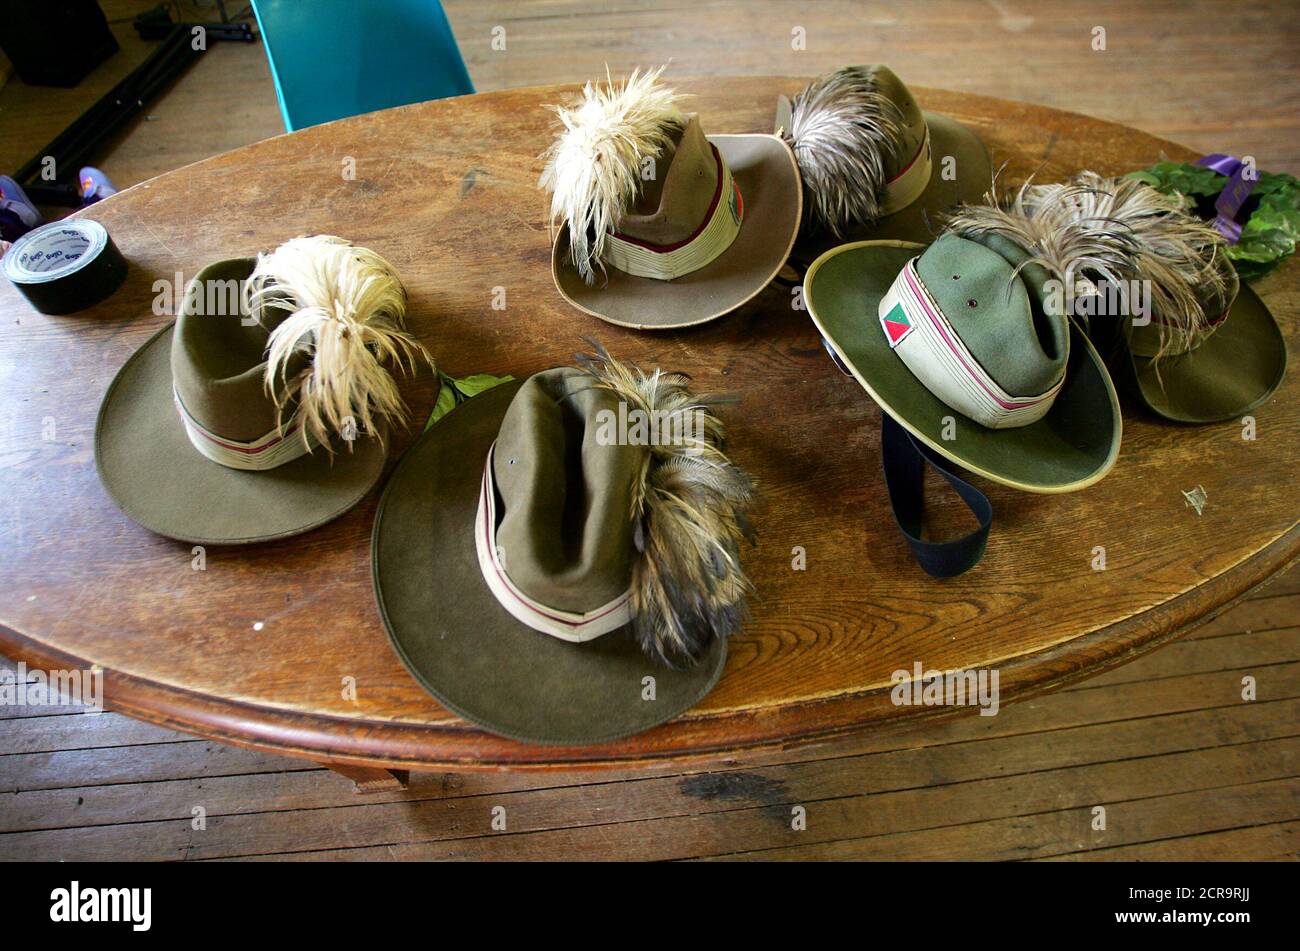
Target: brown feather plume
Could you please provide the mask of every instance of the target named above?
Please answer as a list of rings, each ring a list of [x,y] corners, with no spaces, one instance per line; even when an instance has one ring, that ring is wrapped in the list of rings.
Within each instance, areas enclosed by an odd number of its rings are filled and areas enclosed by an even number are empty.
[[[578,362],[597,386],[609,389],[629,405],[661,421],[661,431],[683,434],[681,440],[651,446],[634,492],[631,516],[636,526],[631,592],[634,634],[643,651],[670,666],[694,665],[714,641],[737,632],[746,617],[746,599],[753,589],[739,562],[740,541],[753,538],[747,515],[753,496],[752,481],[723,453],[724,426],[712,409],[720,400],[693,394],[684,374],[643,371],[615,360],[598,344],[590,340],[595,353],[578,355]]]
[[[782,133],[799,166],[811,228],[822,228],[839,238],[851,227],[874,224],[881,215],[888,176],[887,169],[903,133],[903,116],[896,104],[878,88],[873,74],[862,66],[840,68],[811,82],[791,100],[790,128]]]
[[[1160,317],[1161,352],[1180,342],[1184,347],[1208,331],[1210,318],[1202,302],[1226,293],[1224,239],[1214,228],[1185,211],[1179,196],[1167,196],[1139,181],[1122,178],[1107,178],[1085,170],[1064,183],[1022,186],[1012,198],[999,202],[995,194],[988,196],[988,204],[962,206],[948,218],[948,227],[960,235],[998,234],[1020,245],[1069,286],[1088,288],[1088,282],[1112,282],[1122,289],[1132,280],[1149,281],[1152,311]]]

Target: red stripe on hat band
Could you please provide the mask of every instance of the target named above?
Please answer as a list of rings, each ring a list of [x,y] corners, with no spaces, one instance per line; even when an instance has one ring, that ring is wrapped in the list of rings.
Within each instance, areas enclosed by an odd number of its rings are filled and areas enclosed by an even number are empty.
[[[511,596],[512,600],[525,610],[571,628],[581,628],[622,609],[628,600],[628,596],[621,597],[597,614],[579,621],[553,613],[544,606],[540,606],[518,590],[499,563],[494,530],[488,521],[493,519],[496,510],[495,493],[491,477],[491,469],[494,449],[489,451],[482,482],[481,503],[484,518],[479,528],[488,542],[489,555],[495,575],[500,579],[507,594]]]
[[[928,145],[929,135],[927,126],[927,133],[915,154],[909,162],[892,178],[887,181],[886,185],[892,184],[904,176],[920,158]]]

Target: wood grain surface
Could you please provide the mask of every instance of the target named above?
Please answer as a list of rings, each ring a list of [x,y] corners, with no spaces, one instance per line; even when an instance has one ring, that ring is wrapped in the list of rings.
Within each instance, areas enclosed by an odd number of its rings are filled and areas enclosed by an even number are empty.
[[[1259,438],[1243,441],[1240,425],[1173,428],[1128,411],[1119,465],[1100,486],[1058,499],[989,488],[999,515],[985,562],[963,578],[937,583],[914,568],[892,525],[878,473],[878,413],[860,388],[830,367],[809,320],[775,287],[722,321],[688,332],[647,335],[601,325],[567,307],[550,285],[543,197],[533,189],[550,122],[541,108],[564,89],[513,90],[392,110],[262,142],[149,181],[93,208],[133,265],[126,285],[105,305],[72,317],[42,318],[7,287],[0,289],[0,369],[10,393],[0,451],[0,651],[42,666],[102,665],[112,706],[132,715],[229,741],[343,762],[413,766],[596,765],[701,756],[826,736],[935,710],[894,706],[888,697],[890,674],[917,661],[936,669],[997,666],[1004,702],[1119,664],[1221,610],[1296,558],[1300,542],[1294,481],[1298,416],[1294,373],[1256,416]],[[192,571],[190,548],[157,538],[120,516],[95,478],[91,440],[96,406],[118,366],[169,317],[152,313],[153,281],[190,276],[211,259],[254,252],[306,231],[339,233],[393,260],[411,292],[411,323],[449,373],[528,373],[564,362],[592,332],[620,357],[692,372],[701,388],[743,397],[728,413],[734,455],[763,485],[759,545],[746,562],[761,594],[717,689],[689,716],[625,742],[579,749],[530,747],[486,735],[444,712],[412,682],[387,644],[370,591],[368,543],[375,498],[332,525],[290,543],[207,552],[207,570]],[[1190,151],[1169,142],[1084,116],[976,96],[921,89],[919,102],[975,127],[1012,183],[1032,172],[1049,181],[1086,166],[1111,174]],[[684,81],[714,131],[763,131],[775,94],[797,90],[798,78]],[[1296,266],[1292,261],[1257,287],[1296,347]],[[431,408],[437,386],[428,374],[403,386],[417,420]],[[1210,499],[1202,515],[1187,507],[1181,493],[1200,483]],[[934,502],[940,523],[959,505],[945,497]],[[791,570],[793,547],[806,549],[807,569]],[[496,286],[508,292],[505,312],[490,308]],[[1107,570],[1092,570],[1096,546],[1106,547]],[[346,677],[357,683],[357,700],[343,698]],[[341,175],[346,160],[355,159],[355,181]]]

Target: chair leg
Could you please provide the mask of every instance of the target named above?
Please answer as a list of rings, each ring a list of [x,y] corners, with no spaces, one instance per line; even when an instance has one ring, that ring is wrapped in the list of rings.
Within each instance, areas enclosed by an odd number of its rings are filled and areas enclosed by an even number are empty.
[[[382,792],[406,789],[409,782],[409,770],[395,770],[376,767],[368,767],[334,763],[323,763],[331,770],[353,781],[355,785],[355,792],[360,793]]]

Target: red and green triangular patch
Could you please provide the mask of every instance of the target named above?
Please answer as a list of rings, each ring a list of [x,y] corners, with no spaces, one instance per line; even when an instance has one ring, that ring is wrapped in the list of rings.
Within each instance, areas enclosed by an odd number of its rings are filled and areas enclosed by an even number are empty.
[[[900,303],[896,303],[889,313],[881,319],[883,326],[891,347],[895,346],[912,330],[912,326]]]

